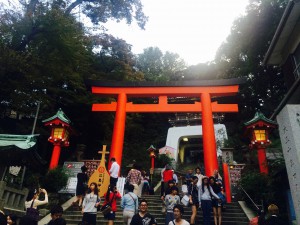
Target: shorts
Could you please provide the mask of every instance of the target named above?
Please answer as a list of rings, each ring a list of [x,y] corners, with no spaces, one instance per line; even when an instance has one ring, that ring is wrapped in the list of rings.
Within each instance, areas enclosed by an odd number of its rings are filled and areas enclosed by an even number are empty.
[[[192,206],[196,206],[196,208],[199,208],[199,202],[198,202],[194,204],[189,205]]]
[[[104,218],[108,220],[115,220],[115,213],[116,212],[112,211],[111,212],[105,215]]]
[[[221,204],[218,199],[212,199],[212,207],[218,208],[216,207],[221,207]]]

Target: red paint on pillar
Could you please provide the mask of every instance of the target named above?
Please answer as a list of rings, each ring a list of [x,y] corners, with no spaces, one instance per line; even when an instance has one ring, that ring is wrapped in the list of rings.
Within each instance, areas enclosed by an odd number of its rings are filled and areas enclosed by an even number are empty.
[[[152,157],[151,160],[151,167],[153,170],[155,166],[154,162],[155,164],[155,157]]]
[[[56,168],[58,165],[59,160],[61,151],[61,147],[60,144],[58,144],[54,145],[54,146],[51,159],[49,167],[50,170]]]
[[[122,157],[124,138],[125,127],[126,117],[126,109],[127,97],[125,93],[120,93],[118,96],[117,106],[114,123],[114,127],[113,132],[111,149],[110,151],[109,164],[108,168],[110,168],[111,161],[110,159],[114,157],[119,165],[121,166],[122,162]]]
[[[266,149],[264,148],[258,148],[258,154],[257,152],[258,157],[258,161],[260,170],[260,173],[268,174],[268,168],[266,154]]]
[[[224,163],[223,164],[223,176],[224,180],[225,188],[226,199],[227,203],[231,203],[232,201],[231,191],[230,184],[229,171],[228,164]]]
[[[202,114],[202,126],[203,144],[205,173],[208,177],[209,176],[213,175],[214,170],[218,169],[217,153],[215,136],[213,119],[212,114],[211,98],[209,93],[203,93],[201,94]]]

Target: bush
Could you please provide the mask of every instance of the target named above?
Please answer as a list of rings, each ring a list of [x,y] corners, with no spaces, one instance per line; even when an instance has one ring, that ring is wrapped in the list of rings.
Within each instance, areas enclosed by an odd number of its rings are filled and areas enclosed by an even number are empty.
[[[61,167],[56,167],[55,169],[49,170],[45,176],[41,179],[42,188],[44,188],[49,192],[56,193],[67,185],[68,179],[69,178],[67,174],[65,169]]]
[[[271,202],[274,198],[275,192],[273,189],[272,181],[270,177],[267,175],[254,171],[250,172],[247,172],[249,173],[243,175],[239,183],[253,200],[256,204],[260,204],[262,199],[263,200],[267,202]],[[245,195],[245,201],[248,202],[250,201]]]
[[[172,162],[175,160],[169,157],[165,154],[159,154],[157,158],[155,167],[158,168],[164,168],[166,164],[172,165]]]

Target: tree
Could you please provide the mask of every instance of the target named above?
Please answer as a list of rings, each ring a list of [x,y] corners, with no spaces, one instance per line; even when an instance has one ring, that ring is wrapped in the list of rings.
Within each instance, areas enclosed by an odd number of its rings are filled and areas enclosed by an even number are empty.
[[[125,80],[129,81],[140,80],[144,79],[143,73],[135,69],[135,58],[131,50],[131,45],[126,43],[123,39],[116,38],[111,35],[105,34],[94,36],[92,37],[96,54],[95,55],[95,62],[94,64],[95,68],[98,72],[101,71],[102,79],[109,80],[116,80],[120,81]],[[99,79],[99,77],[93,76],[89,78]]]
[[[20,0],[24,7],[26,12],[25,13],[28,17],[32,17],[37,11],[41,6],[47,6],[51,8],[58,8],[64,11],[66,15],[70,15],[78,6],[82,6],[82,11],[94,24],[103,23],[107,22],[110,19],[114,19],[118,21],[125,19],[128,24],[131,24],[134,19],[143,30],[148,18],[144,15],[143,10],[143,6],[140,0],[130,0],[126,1],[118,0],[111,1],[107,0],[74,0],[70,1],[64,0],[54,0],[45,2],[41,0],[29,0],[28,4],[24,1]]]
[[[145,80],[150,81],[163,81],[178,80],[181,76],[182,71],[187,67],[183,59],[176,53],[168,52],[164,53],[157,47],[149,47],[144,49],[143,53],[139,54],[137,58],[137,67],[140,71],[144,73]]]
[[[168,77],[169,77],[170,80],[178,80],[182,78],[183,71],[186,67],[186,65],[185,61],[181,58],[180,58],[179,54],[166,51],[162,58],[163,66],[162,71],[163,69],[163,76]]]
[[[227,38],[226,42],[221,45],[216,56],[215,62],[218,66],[217,70],[218,78],[246,77],[247,81],[246,84],[241,86],[240,94],[241,114],[246,119],[251,118],[254,114],[255,110],[260,109],[267,115],[270,115],[282,98],[285,90],[282,87],[283,79],[281,70],[276,67],[267,67],[262,64],[263,60],[280,19],[287,1],[281,0],[252,0],[247,8],[246,15],[239,18],[235,21],[231,29],[231,33]]]
[[[2,106],[8,107],[19,112],[30,112],[37,101],[43,102],[43,106],[49,110],[49,106],[54,102],[58,104],[67,104],[71,102],[80,95],[86,91],[83,80],[83,75],[89,65],[89,58],[91,54],[91,46],[84,34],[84,31],[80,25],[73,17],[67,16],[60,10],[53,9],[49,11],[42,11],[35,18],[35,23],[33,26],[17,14],[3,15],[0,29],[2,34],[0,44],[1,49],[0,58],[0,79],[4,85],[0,92],[1,99],[0,100]],[[20,48],[23,42],[24,33],[31,29],[39,31],[24,47]]]

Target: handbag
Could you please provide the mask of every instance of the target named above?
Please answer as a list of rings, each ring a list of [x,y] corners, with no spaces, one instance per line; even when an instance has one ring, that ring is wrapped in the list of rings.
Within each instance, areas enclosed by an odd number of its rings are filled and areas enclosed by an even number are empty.
[[[35,221],[39,221],[39,210],[35,209],[34,207],[33,209],[34,200],[33,200],[31,205],[29,209],[28,207],[26,210],[26,215],[31,218]]]
[[[184,206],[188,206],[189,204],[189,196],[188,195],[184,195],[181,200],[181,202]]]
[[[109,213],[110,213],[112,209],[109,203],[106,204],[101,207],[101,211],[104,216],[105,216]]]
[[[221,192],[220,192],[216,195],[218,195],[222,202],[222,205],[226,204],[226,199],[225,195]]]
[[[101,210],[102,214],[105,216],[112,211],[112,209],[111,204],[114,198],[115,194],[114,192],[112,199],[107,203],[102,206],[100,210]]]

